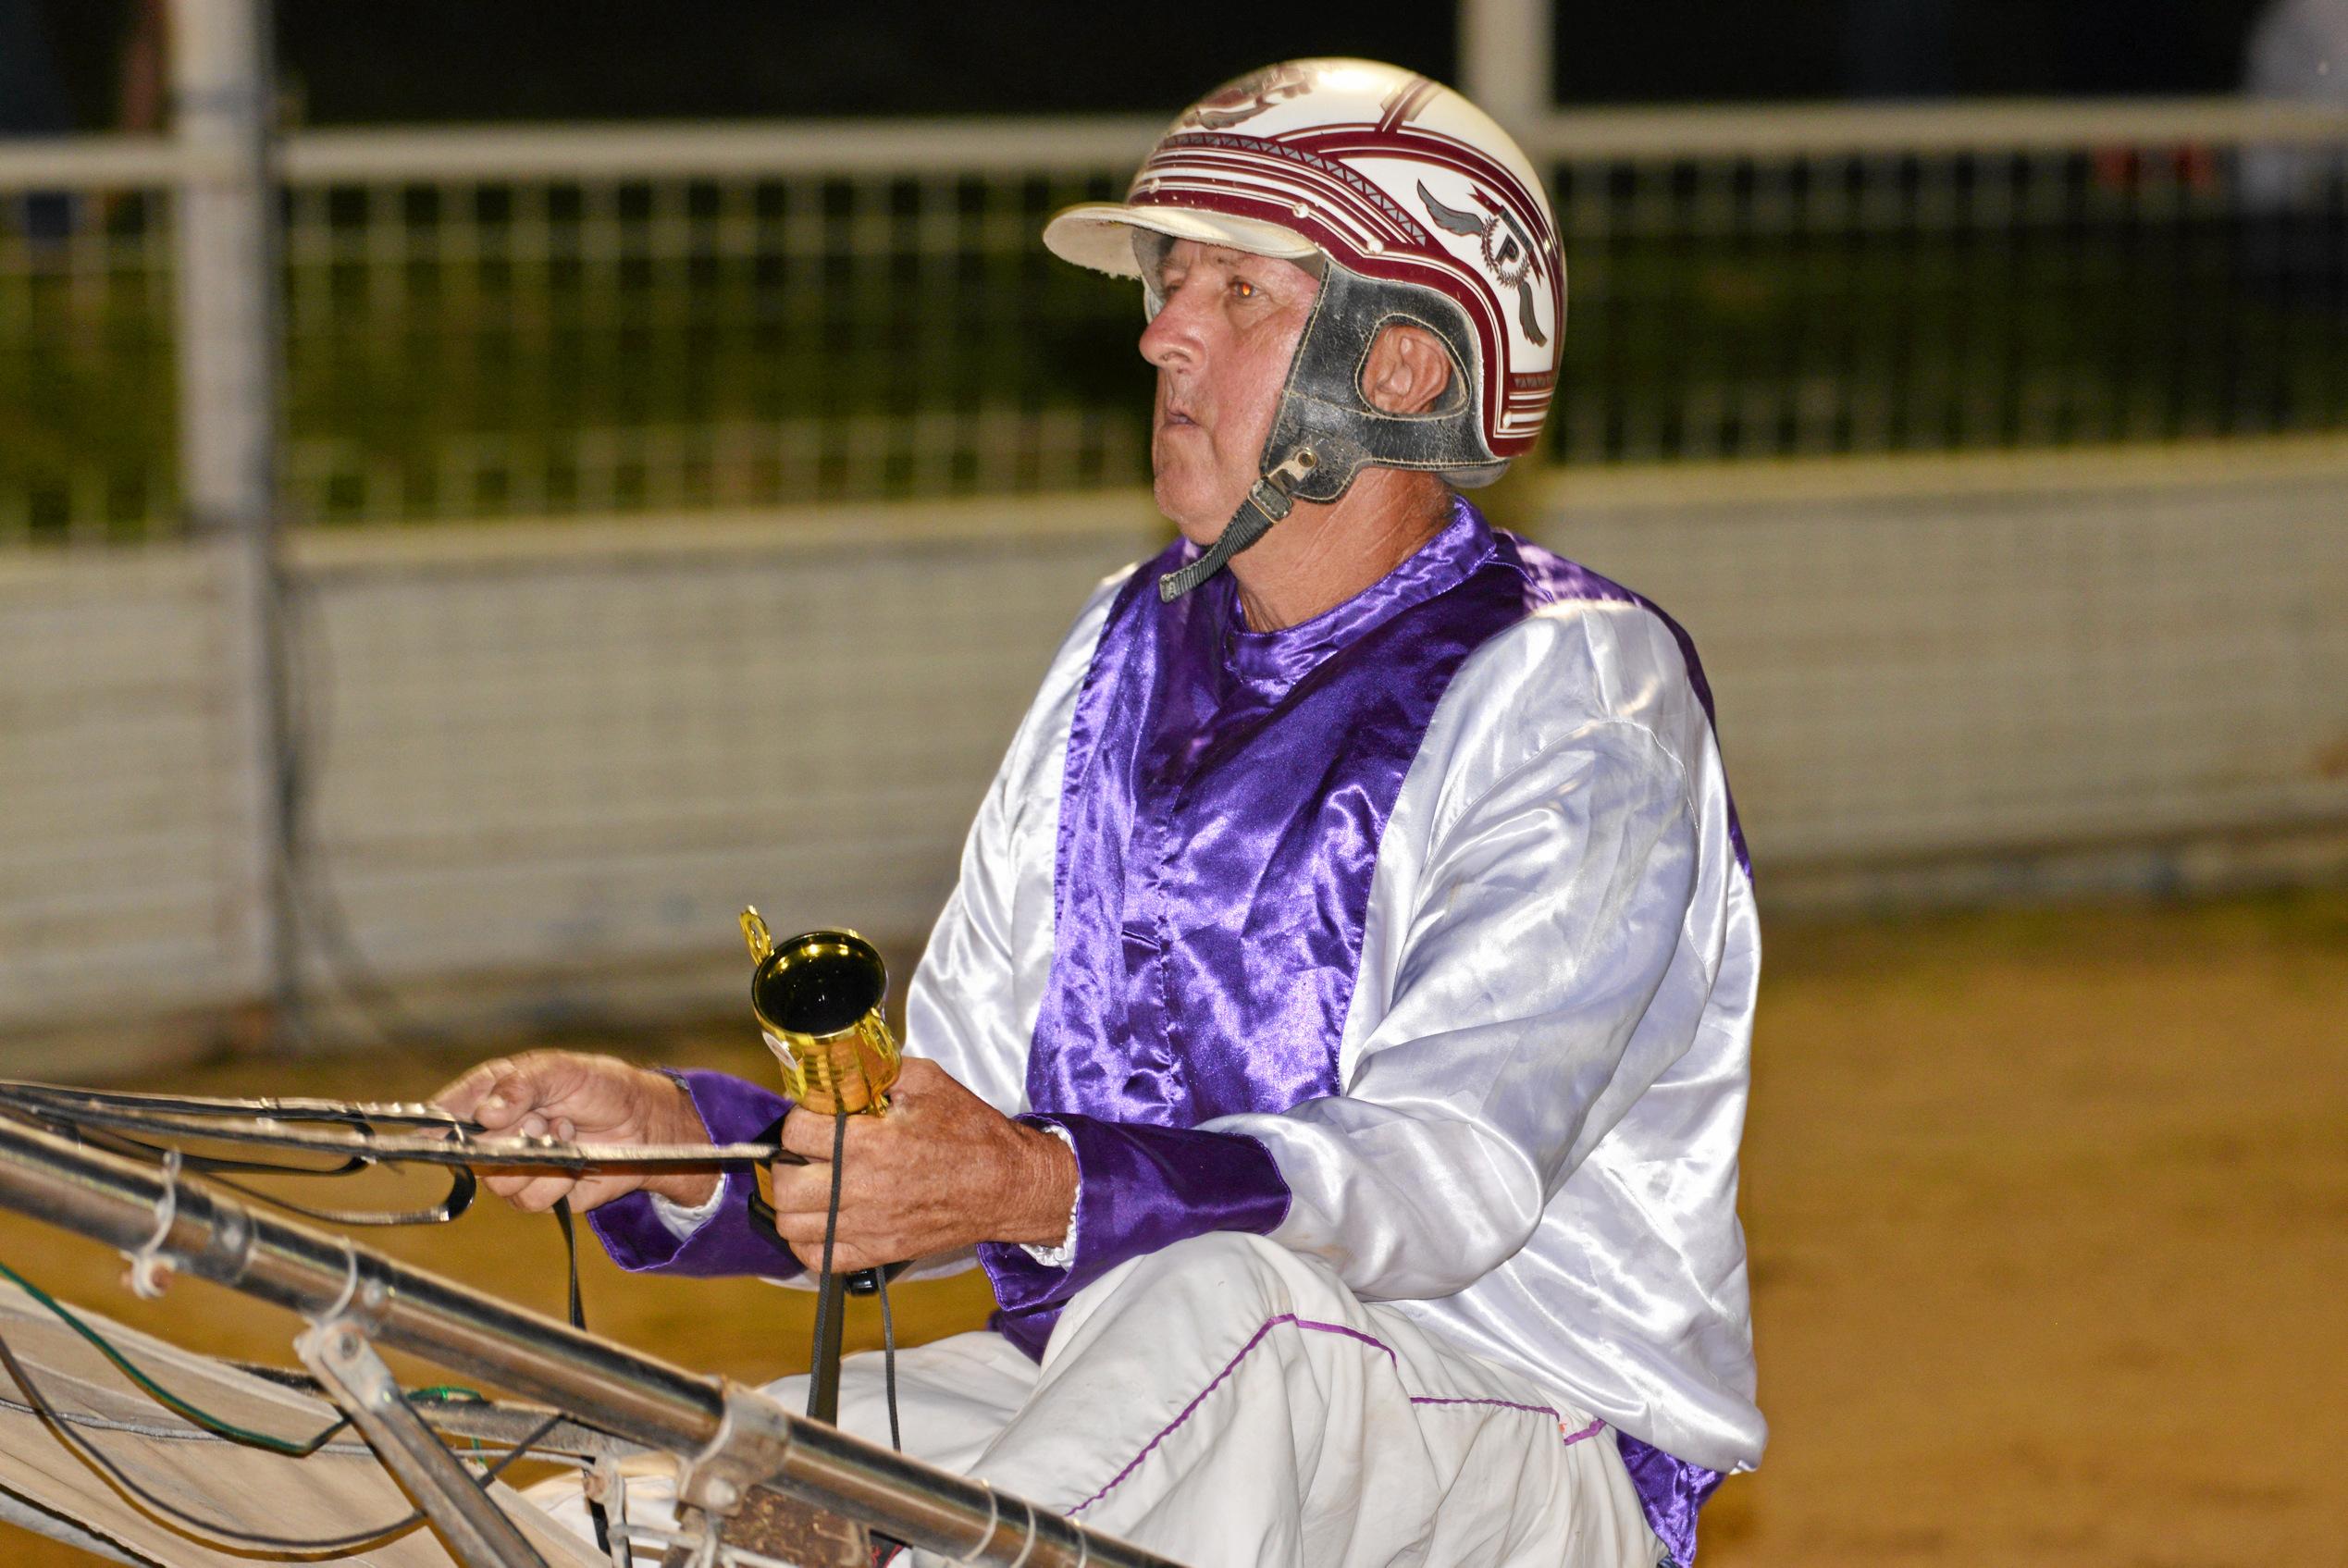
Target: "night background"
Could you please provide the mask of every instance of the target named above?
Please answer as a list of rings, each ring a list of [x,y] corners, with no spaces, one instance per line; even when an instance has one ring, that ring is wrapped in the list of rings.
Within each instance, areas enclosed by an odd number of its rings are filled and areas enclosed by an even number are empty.
[[[303,122],[322,126],[410,122],[883,115],[1173,111],[1201,90],[1267,60],[1316,53],[1383,58],[1448,80],[1456,77],[1452,14],[1448,6],[1252,5],[1240,11],[1090,4],[804,6],[746,0],[690,0],[681,6],[589,0],[566,5],[396,0],[363,6],[287,0],[277,7],[280,73]],[[1650,0],[1650,4],[1565,6],[1554,26],[1561,104],[1677,103],[1889,97],[2215,93],[2235,89],[2256,0]],[[118,62],[141,8],[139,0],[34,0],[30,7],[52,44],[74,128],[93,130],[116,121]],[[27,2],[0,0],[0,16]]]

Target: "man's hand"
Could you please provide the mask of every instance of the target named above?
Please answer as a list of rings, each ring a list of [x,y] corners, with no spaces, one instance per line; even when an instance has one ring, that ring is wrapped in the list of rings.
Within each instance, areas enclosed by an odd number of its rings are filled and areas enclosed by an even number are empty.
[[[608,1056],[557,1051],[542,1051],[481,1063],[434,1094],[433,1103],[454,1116],[471,1117],[491,1133],[520,1136],[548,1134],[568,1141],[635,1144],[707,1144],[711,1142],[684,1087],[673,1079]],[[535,1171],[487,1177],[486,1186],[525,1212],[543,1212],[568,1195],[575,1211],[587,1211],[640,1188],[689,1207],[707,1201],[721,1180],[715,1170],[674,1170],[663,1172],[599,1172],[582,1179],[560,1172]]]
[[[1005,1117],[928,1059],[906,1057],[885,1116],[850,1116],[846,1130],[842,1199],[834,1260],[834,1269],[847,1273],[993,1241],[1054,1246],[1064,1242],[1078,1184],[1075,1156],[1058,1137]],[[782,1144],[809,1160],[804,1167],[775,1167],[772,1182],[778,1231],[809,1269],[820,1267],[831,1180],[834,1120],[796,1107],[785,1122]]]

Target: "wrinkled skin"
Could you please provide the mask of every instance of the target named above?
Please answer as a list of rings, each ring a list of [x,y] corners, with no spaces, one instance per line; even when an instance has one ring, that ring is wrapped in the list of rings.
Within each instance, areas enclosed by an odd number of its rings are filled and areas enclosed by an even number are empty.
[[[1290,363],[1310,315],[1319,282],[1310,272],[1291,262],[1182,241],[1168,249],[1156,277],[1163,304],[1140,338],[1141,353],[1157,371],[1151,449],[1156,501],[1162,512],[1197,545],[1212,544],[1258,476],[1260,456],[1271,428]]]
[[[1002,1116],[927,1059],[907,1056],[887,1116],[850,1117],[834,1267],[854,1269],[964,1248],[985,1240],[1057,1245],[1065,1239],[1077,1181],[1074,1156],[1056,1137]],[[438,1092],[434,1103],[494,1132],[626,1143],[708,1144],[711,1140],[684,1089],[672,1079],[607,1056],[547,1050],[480,1064]],[[833,1120],[796,1107],[785,1119],[782,1142],[810,1163],[774,1167],[772,1191],[780,1234],[810,1267],[820,1261],[831,1177]],[[709,1172],[599,1173],[584,1179],[535,1172],[487,1175],[486,1186],[525,1210],[538,1213],[566,1195],[581,1212],[642,1189],[689,1207],[709,1200],[719,1179]]]
[[[1185,240],[1168,246],[1155,274],[1163,306],[1141,336],[1140,352],[1157,372],[1152,446],[1155,502],[1186,537],[1204,548],[1218,537],[1257,478],[1291,362],[1309,319],[1319,279],[1298,264]],[[1304,502],[1230,565],[1248,625],[1260,632],[1300,623],[1352,597],[1406,560],[1447,519],[1450,491],[1432,475],[1374,467],[1363,470],[1334,503]],[[1363,367],[1362,390],[1374,405],[1392,414],[1432,408],[1450,384],[1451,364],[1438,339],[1419,327],[1392,323],[1378,335]]]

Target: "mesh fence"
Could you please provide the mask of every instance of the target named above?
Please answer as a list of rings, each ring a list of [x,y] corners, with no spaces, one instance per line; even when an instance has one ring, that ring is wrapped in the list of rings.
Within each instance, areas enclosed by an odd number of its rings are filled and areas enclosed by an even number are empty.
[[[0,193],[0,542],[71,537],[139,537],[171,515],[176,506],[169,201],[155,188],[129,188]]]
[[[2348,211],[2336,162],[2285,149],[2143,146],[2125,142],[2060,151],[1588,162],[1564,166],[1554,185],[1575,288],[1557,454],[1579,462],[2043,447],[2338,427],[2348,417]]]
[[[1144,435],[1122,387],[1134,302],[1069,273],[1032,242],[1045,215],[1059,205],[1111,191],[1107,174],[1094,179],[816,179],[307,187],[290,192],[289,220],[290,485],[299,514],[327,520],[559,513],[1081,488],[1132,482],[1144,473]]]
[[[952,132],[903,128],[837,169],[772,129],[709,159],[710,134],[533,133],[508,167],[445,135],[340,134],[332,156],[290,142],[284,204],[289,511],[316,523],[626,512],[1123,486],[1145,476],[1147,377],[1134,355],[1135,291],[1052,261],[1036,234],[1055,207],[1121,190],[1138,133],[1124,124],[1030,128],[1021,156],[976,160]],[[2325,428],[2348,424],[2348,139],[2266,143],[2217,113],[2191,138],[2117,110],[2057,143],[2001,148],[1996,111],[1947,113],[1966,132],[1948,145],[1803,145],[1765,111],[1742,117],[1751,135],[1691,140],[1657,114],[1652,131],[1578,151],[1571,116],[1546,151],[1572,265],[1572,318],[1552,455],[1569,463],[2010,448]],[[170,204],[158,184],[47,191],[23,173],[0,203],[0,540],[139,536],[173,516]]]

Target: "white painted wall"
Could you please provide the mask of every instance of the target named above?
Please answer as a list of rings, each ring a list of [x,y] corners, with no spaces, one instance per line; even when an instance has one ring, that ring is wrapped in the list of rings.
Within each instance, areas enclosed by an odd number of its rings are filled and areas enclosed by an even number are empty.
[[[370,967],[406,985],[495,975],[513,1006],[544,1006],[683,965],[688,994],[719,1001],[740,977],[733,915],[756,901],[779,929],[843,922],[895,938],[919,936],[945,894],[966,823],[1049,652],[1091,583],[1165,537],[1143,495],[1116,494],[733,517],[309,533],[295,547],[299,649],[312,727],[316,864]],[[2110,864],[2141,882],[2238,848],[2348,829],[2348,443],[2323,440],[2134,453],[1618,472],[1530,480],[1497,498],[1532,534],[1659,599],[1695,634],[1720,698],[1724,747],[1759,866],[1763,900],[2030,891],[2036,864]],[[25,1031],[214,1006],[249,993],[258,969],[233,891],[246,832],[218,562],[202,547],[157,546],[93,557],[0,557],[0,1029]],[[2265,874],[2315,875],[2330,865],[2287,851],[2258,861]]]
[[[119,1011],[134,1018],[167,1007],[227,1002],[253,994],[263,982],[251,899],[250,850],[255,830],[244,689],[230,673],[247,667],[231,630],[232,545],[222,542],[85,555],[0,555],[0,1026]]]

